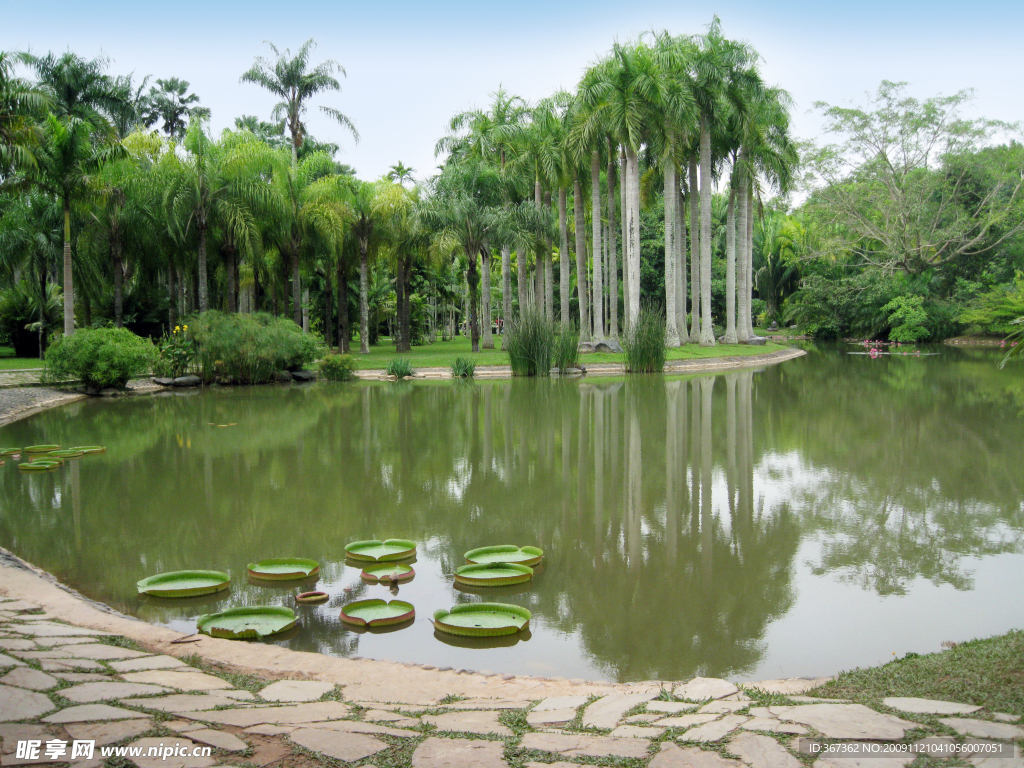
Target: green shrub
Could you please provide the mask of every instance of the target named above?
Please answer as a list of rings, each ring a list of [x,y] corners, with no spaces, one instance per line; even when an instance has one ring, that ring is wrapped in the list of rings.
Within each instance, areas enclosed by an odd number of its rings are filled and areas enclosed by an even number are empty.
[[[414,371],[408,359],[400,357],[388,362],[386,369],[387,375],[395,376],[400,379],[406,376],[412,375]]]
[[[157,345],[158,356],[153,370],[158,376],[169,377],[178,377],[189,373],[193,370],[196,359],[197,348],[194,340],[188,331],[187,323],[183,328],[176,325],[171,334],[164,336]]]
[[[1012,285],[1000,285],[988,292],[980,295],[960,314],[959,320],[971,326],[973,331],[986,334],[1004,336],[1020,330],[1020,326],[1013,323],[1024,314],[1024,273],[1017,272]]]
[[[322,341],[310,334],[305,334],[291,319],[274,317],[266,313],[225,313],[217,311],[208,311],[188,319],[189,332],[196,345],[196,364],[198,375],[206,382],[217,380],[229,380],[236,383],[255,384],[272,381],[279,370],[294,371],[320,358],[323,352]]]
[[[319,371],[322,378],[334,381],[349,381],[355,378],[354,373],[356,366],[354,358],[350,355],[346,354],[331,354],[324,357],[319,363]]]
[[[558,328],[553,340],[552,357],[553,366],[561,372],[578,367],[579,353],[579,329],[573,326],[566,328]]]
[[[895,341],[913,343],[928,337],[930,333],[925,325],[928,319],[927,313],[923,307],[923,297],[917,295],[905,296],[895,297],[882,308],[883,312],[888,313],[888,321],[890,325],[889,339]]]
[[[552,366],[553,352],[555,343],[556,329],[554,324],[546,320],[536,308],[530,308],[509,324],[502,346],[508,352],[513,376],[548,375]]]
[[[451,368],[452,376],[456,378],[471,378],[474,376],[476,363],[470,358],[459,356],[453,362]]]
[[[625,354],[627,371],[637,373],[663,372],[666,357],[666,321],[661,311],[649,306],[641,306],[635,322],[627,328],[622,341]]]
[[[150,340],[142,338],[123,328],[104,328],[100,329],[79,329],[73,335],[63,338],[47,351],[43,379],[48,382],[57,382],[69,379],[81,379],[88,386],[98,388],[118,387],[123,389],[130,378],[147,373],[156,360],[157,354],[156,349]]]

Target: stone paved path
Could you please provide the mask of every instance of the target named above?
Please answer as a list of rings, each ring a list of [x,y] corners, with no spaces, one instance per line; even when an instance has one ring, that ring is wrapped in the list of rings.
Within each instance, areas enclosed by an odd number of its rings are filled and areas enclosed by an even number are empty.
[[[223,766],[310,768],[330,760],[363,768],[486,768],[617,765],[645,768],[904,768],[914,758],[830,759],[801,754],[797,741],[802,735],[835,744],[893,740],[905,743],[960,744],[983,740],[1017,744],[1015,758],[970,758],[973,768],[1024,768],[1024,725],[1019,717],[960,703],[889,697],[870,706],[803,695],[824,680],[783,680],[738,686],[723,680],[699,678],[658,693],[612,693],[599,697],[561,696],[538,700],[469,699],[410,702],[346,701],[343,688],[315,680],[261,680],[188,665],[179,659],[132,648],[122,639],[45,616],[28,601],[0,597],[0,767],[39,764],[94,768],[102,765],[101,747],[179,747],[179,754],[165,760],[143,754],[129,760],[140,768],[201,768]],[[93,759],[46,756],[47,747],[83,739],[97,742]],[[18,754],[18,742],[38,742],[39,755]]]

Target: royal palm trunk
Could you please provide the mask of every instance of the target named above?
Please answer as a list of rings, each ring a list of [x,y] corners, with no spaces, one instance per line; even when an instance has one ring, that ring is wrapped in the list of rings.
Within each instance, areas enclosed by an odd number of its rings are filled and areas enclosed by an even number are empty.
[[[700,224],[700,275],[701,321],[700,346],[716,346],[711,311],[711,140],[710,131],[706,118],[702,116],[700,128],[700,201],[701,205]]]
[[[628,225],[627,269],[629,274],[627,322],[630,329],[636,322],[639,310],[640,288],[640,253],[639,188],[639,163],[635,150],[627,144],[626,151],[627,195],[628,207],[626,214]]]
[[[559,261],[560,265],[559,286],[560,310],[560,322],[563,327],[568,327],[570,320],[569,306],[570,302],[570,270],[567,224],[567,188],[563,185],[558,188],[558,219],[560,256]]]
[[[735,187],[730,187],[727,213],[726,236],[726,258],[726,331],[722,342],[729,344],[737,344],[736,317],[736,220],[735,214],[736,192]]]
[[[690,305],[691,319],[689,341],[696,344],[699,340],[700,334],[700,256],[699,195],[696,157],[691,156],[689,160],[688,173],[690,212],[690,242],[691,272],[690,276],[691,300]]]
[[[74,299],[73,270],[71,242],[70,202],[66,197],[64,203],[64,232],[63,255],[63,287],[64,309],[64,336],[71,336],[74,332]]]
[[[368,294],[368,256],[367,252],[368,244],[365,239],[360,239],[359,245],[360,253],[359,279],[360,283],[360,353],[365,354],[369,353],[368,345],[369,339]]]
[[[482,286],[480,303],[482,348],[487,349],[494,349],[494,342],[491,330],[490,280],[491,264],[491,255],[489,247],[481,250],[481,268]]]
[[[593,322],[594,338],[600,340],[605,337],[604,318],[603,275],[602,264],[603,254],[601,242],[601,216],[600,161],[599,154],[595,149],[591,155],[591,203],[593,271]]]
[[[678,257],[676,240],[678,236],[676,228],[677,194],[676,173],[674,160],[670,157],[665,160],[663,171],[664,185],[664,235],[665,243],[664,274],[666,301],[666,346],[671,347],[678,347],[680,343],[677,321],[677,261]]]
[[[746,236],[749,211],[746,174],[742,168],[743,154],[741,152],[741,169],[739,173],[737,196],[737,232],[738,246],[737,313],[738,317],[737,338],[738,342],[745,342],[749,340],[750,336],[745,320],[750,315],[750,288],[746,263],[747,255],[746,248],[747,240]]]
[[[589,290],[587,276],[586,228],[582,187],[577,175],[574,179],[574,213],[578,299],[580,318],[580,340],[589,340],[591,336],[591,326],[589,314]]]
[[[608,222],[608,236],[607,240],[609,251],[608,291],[610,310],[609,314],[610,320],[609,332],[613,338],[617,338],[619,333],[618,298],[618,258],[617,235],[616,196],[616,173],[611,141],[609,143],[609,153],[606,178],[607,190]]]

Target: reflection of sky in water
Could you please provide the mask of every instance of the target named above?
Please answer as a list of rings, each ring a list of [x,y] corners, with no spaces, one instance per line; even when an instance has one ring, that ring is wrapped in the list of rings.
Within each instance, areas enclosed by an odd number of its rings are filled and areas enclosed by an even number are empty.
[[[1024,435],[1020,420],[1005,417],[1013,371],[996,372],[992,360],[967,354],[916,360],[874,361],[824,353],[761,371],[690,380],[643,377],[627,380],[481,382],[475,385],[266,387],[118,402],[82,402],[0,429],[0,444],[101,442],[110,451],[42,476],[21,476],[13,466],[0,468],[0,542],[89,595],[147,620],[191,633],[197,616],[237,605],[294,605],[293,595],[316,586],[332,596],[323,606],[295,606],[301,629],[273,641],[297,650],[525,674],[602,679],[681,679],[703,673],[740,679],[825,674],[1000,631],[1024,624],[1024,602],[1006,593],[1021,584],[1024,519],[1012,449]],[[393,632],[356,632],[339,623],[341,604],[370,597],[392,598],[386,586],[365,584],[356,568],[338,559],[347,541],[393,535],[419,541],[416,577],[397,594],[417,606],[416,622]],[[529,584],[495,590],[455,588],[450,575],[471,547],[493,543],[538,544],[546,550],[546,561]],[[490,599],[522,605],[534,612],[529,636],[479,643],[437,636],[429,618],[436,608]],[[221,568],[234,575],[231,592],[179,602],[136,597],[134,581],[148,574],[186,568]],[[285,555],[313,557],[322,563],[319,583],[268,584],[246,578],[247,561]],[[237,422],[235,430],[209,430],[208,423]]]

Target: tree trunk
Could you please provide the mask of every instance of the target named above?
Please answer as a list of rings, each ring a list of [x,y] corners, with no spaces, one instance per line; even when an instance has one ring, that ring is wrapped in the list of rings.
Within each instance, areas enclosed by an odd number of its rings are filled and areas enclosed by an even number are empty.
[[[123,280],[124,276],[123,259],[120,252],[120,244],[112,246],[112,256],[114,276],[114,305],[115,327],[119,328],[123,327]]]
[[[502,321],[502,326],[512,318],[511,272],[511,249],[509,245],[503,245],[501,249],[502,283],[502,300],[503,304]]]
[[[64,203],[64,232],[63,255],[63,288],[64,310],[64,335],[69,336],[73,334],[75,329],[74,320],[74,295],[70,213],[70,201],[65,198]]]
[[[629,304],[627,312],[627,324],[631,330],[637,321],[640,305],[640,255],[639,164],[637,155],[633,148],[627,145],[627,198],[629,206],[627,213],[628,231],[627,265],[629,273]]]
[[[702,117],[700,127],[700,201],[701,205],[700,226],[700,271],[701,321],[700,346],[716,346],[711,309],[711,143],[710,130],[706,118]]]
[[[687,319],[687,234],[684,197],[681,191],[680,181],[677,177],[675,218],[676,216],[676,284],[677,288],[676,297],[676,324],[681,346],[689,342]]]
[[[396,351],[400,352],[407,351],[403,334],[402,319],[405,300],[405,287],[404,283],[405,261],[404,257],[399,256],[396,260],[396,315],[397,319],[396,328]]]
[[[570,284],[571,270],[569,259],[569,253],[567,223],[567,188],[563,185],[558,188],[558,211],[559,245],[560,252],[559,259],[560,270],[559,281],[560,315],[560,321],[563,328],[567,328],[570,321],[570,294],[571,288]]]
[[[300,309],[301,311],[301,326],[303,333],[308,333],[310,328],[309,288],[307,287],[302,290]]]
[[[628,217],[627,213],[629,208],[628,195],[629,180],[627,163],[624,145],[620,145],[620,166],[621,172],[620,185],[621,241],[622,246],[621,269],[623,291],[623,316],[622,320],[623,330],[628,326],[629,305],[629,275],[628,262],[629,244]]]
[[[747,308],[743,320],[748,339],[754,335],[751,313],[751,301],[753,287],[752,270],[753,229],[755,213],[752,178],[748,177],[747,182],[748,190],[747,223],[745,253],[745,270],[747,286]]]
[[[544,302],[545,318],[551,323],[554,318],[554,286],[552,250],[553,243],[550,231],[546,229],[545,236],[545,246],[543,263],[544,271]],[[543,208],[546,217],[551,212],[551,191],[545,191],[543,195]]]
[[[330,269],[324,269],[324,276],[325,283],[324,296],[324,321],[323,325],[324,339],[327,350],[329,351],[333,345],[332,311],[333,305],[333,292],[332,277]]]
[[[591,154],[591,205],[593,272],[593,339],[602,341],[605,337],[604,314],[604,277],[602,268],[603,254],[601,239],[601,200],[600,177],[600,160],[598,151],[594,150]]]
[[[482,349],[495,349],[491,327],[491,263],[492,257],[489,247],[481,250],[481,300],[480,304],[482,329]],[[548,267],[550,268],[550,255],[549,253]]]
[[[477,265],[477,253],[467,251],[467,268],[466,279],[469,291],[468,313],[471,342],[471,351],[475,353],[480,352],[479,337],[479,329],[477,321],[477,306],[479,295],[479,289],[480,277]]]
[[[609,140],[609,151],[606,182],[607,186],[608,232],[609,261],[608,284],[608,292],[610,307],[610,323],[609,332],[612,338],[617,338],[619,334],[618,297],[618,263],[616,201],[615,189],[616,185],[616,174],[611,142]]]
[[[338,334],[338,347],[339,353],[347,353],[349,349],[348,295],[347,278],[340,257],[337,267],[336,281],[338,286],[337,330]]]
[[[517,288],[519,304],[519,317],[522,317],[526,310],[529,302],[529,292],[528,259],[524,248],[518,247],[516,256],[517,262]]]
[[[291,291],[293,320],[297,326],[302,326],[302,313],[301,290],[299,270],[299,256],[298,249],[294,249],[291,254]]]
[[[663,174],[664,180],[664,237],[665,243],[664,272],[666,303],[666,346],[672,348],[680,346],[680,338],[677,322],[677,269],[678,265],[676,217],[678,188],[676,181],[676,171],[673,158],[669,157],[664,160]]]
[[[206,240],[207,230],[205,226],[199,228],[198,276],[197,274],[198,287],[197,294],[199,310],[200,314],[209,310],[208,284],[207,263],[207,242]]]
[[[737,340],[744,343],[749,341],[750,336],[745,319],[750,317],[750,289],[746,264],[747,256],[747,226],[749,215],[748,206],[747,181],[744,167],[745,151],[741,149],[740,160],[740,168],[738,172],[737,195],[738,199],[737,224],[738,253],[737,310],[738,321],[737,334]]]
[[[369,354],[369,318],[368,295],[368,260],[367,249],[368,245],[365,240],[360,240],[359,246],[360,252],[359,278],[360,284],[360,354]]]
[[[168,259],[168,293],[169,303],[168,310],[169,334],[177,324],[177,272],[173,260]]]
[[[591,338],[591,324],[589,314],[589,292],[587,276],[587,257],[584,207],[582,188],[577,175],[574,179],[574,216],[577,278],[577,290],[580,319],[580,339],[588,342]]]
[[[406,347],[406,351],[411,351],[411,275],[413,267],[413,259],[406,259],[405,269],[402,278],[404,285],[404,305],[400,321],[402,325],[402,332]]]
[[[722,343],[731,344],[737,344],[736,315],[736,235],[735,205],[736,191],[734,186],[730,185],[727,213],[726,238],[726,328]]]
[[[238,303],[237,298],[236,252],[234,247],[229,245],[225,248],[228,303],[228,311],[232,313],[237,312]]]
[[[688,174],[690,211],[690,244],[691,268],[690,272],[691,300],[690,308],[691,316],[689,339],[690,343],[698,343],[700,335],[700,254],[699,247],[700,243],[699,214],[699,194],[697,168],[697,160],[695,156],[691,156],[689,160]]]

